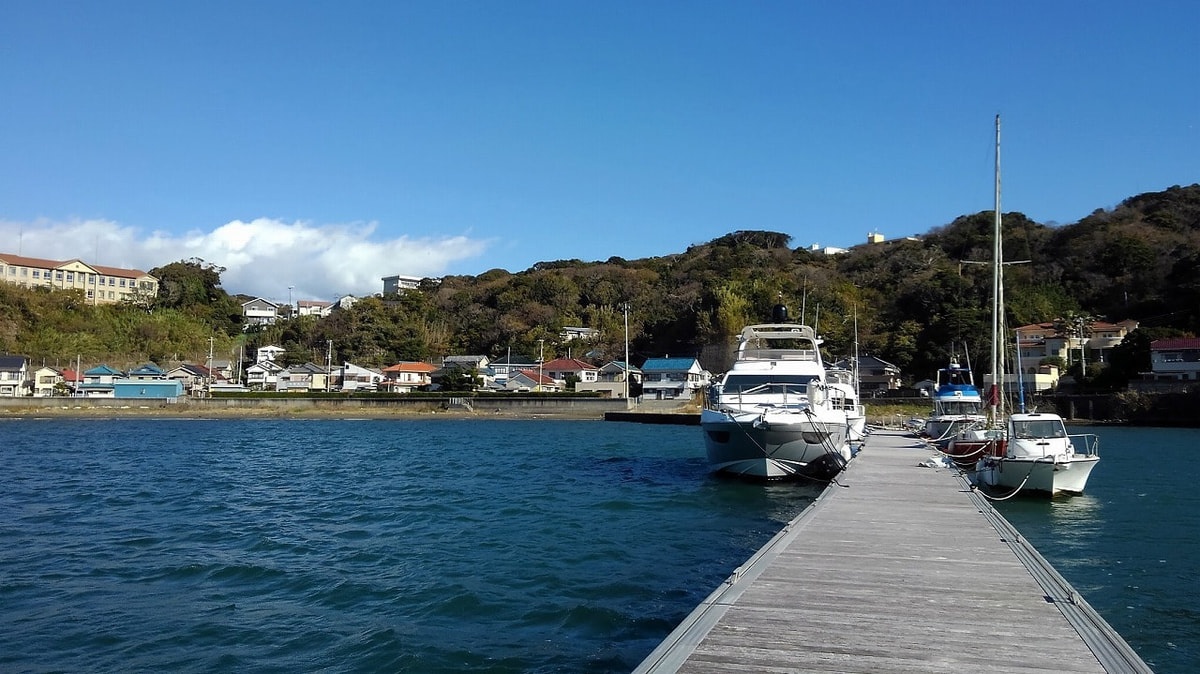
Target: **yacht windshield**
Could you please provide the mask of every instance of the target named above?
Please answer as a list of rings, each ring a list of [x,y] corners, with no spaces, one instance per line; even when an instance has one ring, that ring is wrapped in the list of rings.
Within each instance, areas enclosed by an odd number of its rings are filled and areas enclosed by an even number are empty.
[[[935,413],[941,415],[977,415],[981,413],[982,407],[981,402],[969,401],[935,401],[935,407],[937,408]]]
[[[1013,433],[1016,438],[1037,438],[1066,437],[1065,427],[1061,421],[1049,420],[1037,420],[1033,421],[1013,421]]]
[[[800,375],[796,374],[788,375],[759,375],[741,374],[739,375],[729,375],[725,381],[723,387],[723,393],[765,393],[786,391],[803,392],[808,383],[817,377],[813,375]]]

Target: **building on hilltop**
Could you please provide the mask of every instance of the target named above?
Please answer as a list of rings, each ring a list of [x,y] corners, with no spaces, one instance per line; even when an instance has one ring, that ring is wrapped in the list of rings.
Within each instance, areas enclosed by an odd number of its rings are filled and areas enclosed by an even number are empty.
[[[279,319],[279,305],[261,297],[257,297],[241,304],[244,321],[244,330],[254,326],[271,325]]]
[[[848,249],[844,248],[829,246],[822,247],[817,243],[812,243],[808,249],[810,252],[823,254],[829,256],[841,254],[848,252]]]
[[[124,301],[133,302],[147,302],[157,297],[159,282],[157,278],[140,270],[88,264],[78,259],[60,261],[0,253],[0,280],[27,288],[47,288],[57,290],[81,290],[89,304],[112,304]]]
[[[332,310],[333,306],[332,302],[313,300],[298,300],[296,304],[298,316],[307,316],[328,317]]]
[[[564,326],[559,334],[561,340],[567,342],[576,340],[593,341],[599,338],[600,334],[599,330],[593,328],[572,326]]]
[[[382,277],[384,295],[397,294],[409,290],[416,290],[425,279],[424,277],[401,275],[392,275],[394,276]]]

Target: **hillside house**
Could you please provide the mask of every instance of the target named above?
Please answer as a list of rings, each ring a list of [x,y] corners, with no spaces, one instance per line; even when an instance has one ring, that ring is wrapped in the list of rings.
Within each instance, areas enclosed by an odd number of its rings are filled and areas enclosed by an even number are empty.
[[[704,369],[696,358],[684,357],[648,358],[640,368],[642,373],[643,395],[657,399],[689,399],[697,392],[708,386],[711,379],[711,373]]]
[[[279,305],[263,298],[259,297],[242,303],[242,311],[244,328],[263,325],[272,325],[279,319]]]
[[[280,347],[272,345],[259,347],[256,352],[255,362],[260,363],[266,361],[274,362],[283,354],[287,351]]]
[[[309,316],[326,317],[330,315],[333,306],[331,302],[312,300],[297,300],[297,316]]]

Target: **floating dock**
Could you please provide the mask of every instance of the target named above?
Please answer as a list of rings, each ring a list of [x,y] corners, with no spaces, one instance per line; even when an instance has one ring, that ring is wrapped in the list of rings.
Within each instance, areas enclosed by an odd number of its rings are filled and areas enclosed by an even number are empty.
[[[695,672],[991,672],[1152,672],[1137,654],[956,469],[922,465],[934,455],[919,438],[897,431],[876,431],[834,484],[732,575],[682,622],[636,669],[636,673]]]

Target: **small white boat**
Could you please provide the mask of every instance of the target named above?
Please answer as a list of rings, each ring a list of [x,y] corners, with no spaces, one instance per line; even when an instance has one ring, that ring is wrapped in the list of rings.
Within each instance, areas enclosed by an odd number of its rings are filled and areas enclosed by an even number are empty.
[[[993,451],[987,453],[977,461],[975,476],[977,482],[989,487],[1007,489],[1013,492],[1037,492],[1051,495],[1083,493],[1092,470],[1098,462],[1098,436],[1091,434],[1069,435],[1060,415],[1047,413],[1014,413],[1008,417],[1006,438],[992,445]]]
[[[843,469],[850,458],[848,419],[843,394],[827,382],[817,336],[810,326],[783,322],[748,326],[741,331],[736,359],[729,371],[710,388],[708,400],[701,414],[701,425],[710,468],[716,472],[766,480],[803,477],[829,481]],[[775,318],[786,317],[786,309],[777,306]]]

